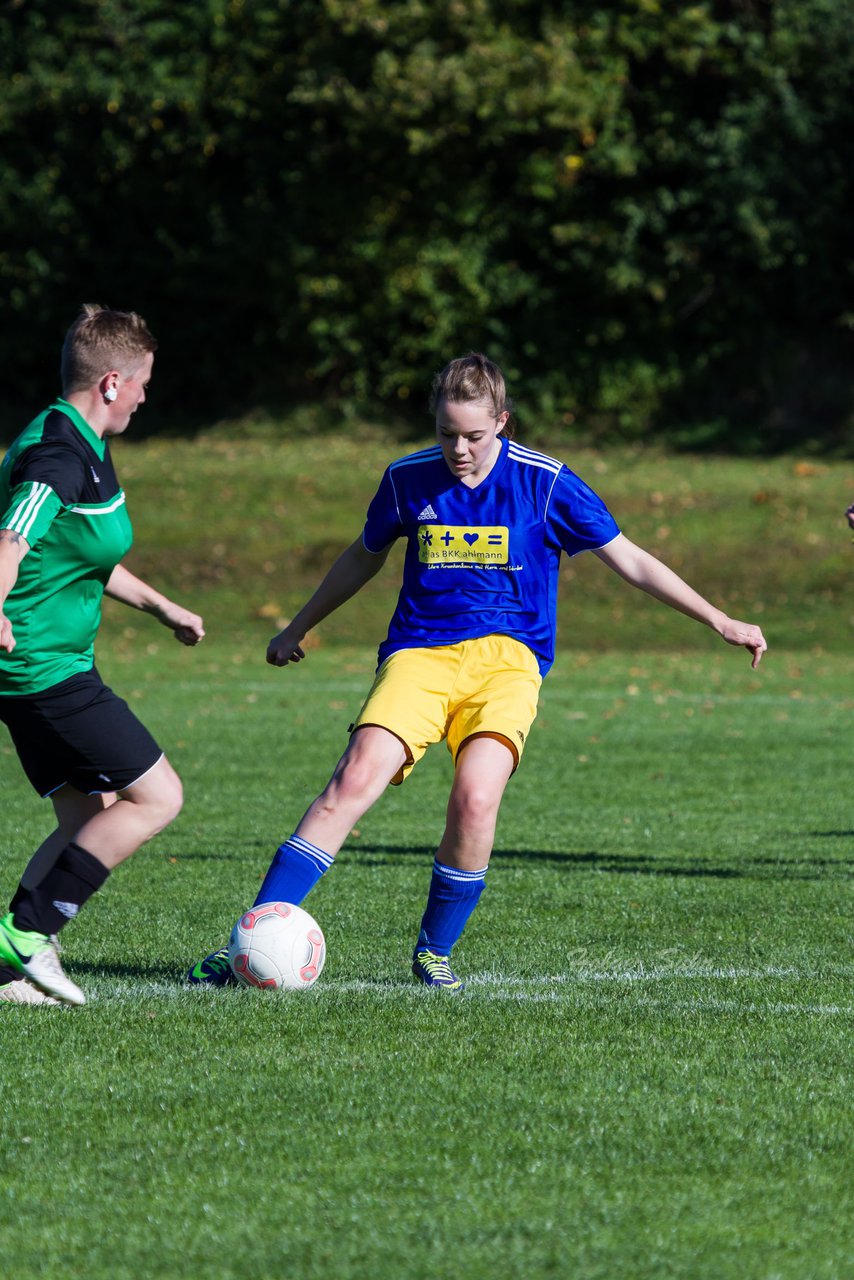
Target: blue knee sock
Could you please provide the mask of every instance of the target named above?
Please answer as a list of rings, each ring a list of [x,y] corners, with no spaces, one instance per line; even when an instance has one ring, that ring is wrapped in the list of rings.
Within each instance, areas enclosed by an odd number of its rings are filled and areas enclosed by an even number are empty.
[[[425,947],[437,954],[448,955],[460,936],[484,889],[487,867],[471,872],[449,867],[434,859],[433,869],[426,910],[422,919],[418,942],[418,947]]]
[[[258,906],[267,902],[279,901],[299,905],[333,862],[332,856],[298,836],[294,834],[278,848],[253,905]]]

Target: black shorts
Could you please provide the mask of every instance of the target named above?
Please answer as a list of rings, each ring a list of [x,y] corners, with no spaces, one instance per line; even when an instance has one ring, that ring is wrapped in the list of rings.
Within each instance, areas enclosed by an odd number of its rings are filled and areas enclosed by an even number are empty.
[[[124,790],[150,770],[163,754],[157,743],[123,700],[106,687],[94,667],[36,694],[0,696],[0,718],[7,726],[28,779],[42,798],[50,795],[67,783],[87,795]]]

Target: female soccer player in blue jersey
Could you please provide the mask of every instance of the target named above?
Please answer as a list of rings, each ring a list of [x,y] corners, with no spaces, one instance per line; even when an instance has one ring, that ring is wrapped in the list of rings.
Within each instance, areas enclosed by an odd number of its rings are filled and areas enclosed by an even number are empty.
[[[431,407],[435,410],[437,445],[394,462],[386,471],[369,509],[363,532],[333,566],[307,604],[268,647],[267,662],[279,667],[303,659],[303,637],[376,575],[397,538],[407,539],[403,583],[387,637],[380,646],[377,676],[332,778],[275,856],[256,900],[300,903],[330,865],[352,827],[391,782],[400,783],[431,743],[445,739],[455,764],[445,830],[436,853],[426,907],[413,957],[413,973],[427,986],[459,991],[464,984],[451,968],[450,955],[483,891],[501,798],[521,756],[536,711],[540,683],[554,661],[559,556],[589,550],[629,582],[716,631],[728,643],[748,648],[757,666],[767,646],[759,627],[733,620],[712,606],[662,563],[623,536],[602,501],[562,463],[509,439],[510,409],[501,370],[481,354],[453,360],[434,380]],[[220,985],[230,980],[226,951],[220,949],[194,967],[189,980]]]
[[[51,798],[58,825],[31,860],[0,927],[0,1002],[84,1004],[85,996],[62,970],[52,939],[107,878],[109,871],[170,822],[182,807],[182,783],[154,739],[122,700],[104,685],[94,665],[94,645],[104,594],[151,614],[185,644],[194,646],[204,634],[202,618],[157,592],[119,563],[132,544],[132,527],[110,454],[109,438],[125,431],[135,410],[143,403],[157,343],[139,315],[87,305],[66,335],[61,364],[63,395],[33,421],[11,446],[0,468],[0,719],[6,723],[26,774],[39,795]]]

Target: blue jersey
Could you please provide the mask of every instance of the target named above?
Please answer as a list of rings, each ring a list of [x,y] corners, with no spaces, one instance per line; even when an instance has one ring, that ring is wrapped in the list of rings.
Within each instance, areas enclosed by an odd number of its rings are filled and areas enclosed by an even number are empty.
[[[583,481],[559,461],[501,437],[501,453],[489,474],[473,489],[452,474],[438,445],[403,458],[389,466],[370,505],[363,534],[365,549],[379,554],[400,536],[407,539],[403,583],[387,637],[379,649],[379,663],[402,648],[444,645],[495,633],[509,635],[527,645],[536,656],[543,676],[554,662],[558,573],[561,550],[570,555],[606,545],[621,532],[603,502]]]

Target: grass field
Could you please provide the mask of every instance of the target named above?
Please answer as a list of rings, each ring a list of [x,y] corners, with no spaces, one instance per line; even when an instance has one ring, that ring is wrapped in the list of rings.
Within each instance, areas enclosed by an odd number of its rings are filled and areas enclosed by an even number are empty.
[[[175,825],[119,870],[66,935],[66,966],[90,996],[82,1011],[7,1009],[0,1018],[3,1149],[0,1244],[7,1269],[21,1280],[52,1274],[114,1280],[265,1276],[399,1280],[567,1277],[589,1280],[845,1280],[854,1274],[851,747],[851,549],[837,514],[847,502],[845,468],[609,455],[576,464],[608,496],[630,536],[657,549],[707,594],[766,627],[772,648],[758,672],[708,632],[643,600],[595,563],[573,561],[563,595],[585,600],[562,617],[563,643],[522,768],[508,791],[486,894],[456,954],[469,990],[451,1000],[415,988],[407,972],[450,778],[448,755],[438,747],[367,815],[308,904],[326,931],[329,959],[318,985],[301,997],[185,989],[185,968],[220,939],[255,891],[273,850],[325,780],[366,687],[394,587],[391,571],[318,635],[308,663],[278,673],[263,666],[263,644],[338,546],[356,534],[373,471],[389,445],[367,433],[361,454],[345,441],[307,441],[299,456],[262,438],[241,455],[215,433],[191,446],[157,442],[119,454],[141,544],[128,564],[198,602],[212,625],[203,647],[182,651],[149,620],[109,608],[99,665],[160,738],[186,782],[186,807]],[[3,746],[0,873],[5,893],[49,820]],[[264,494],[273,487],[300,494],[277,514]]]

